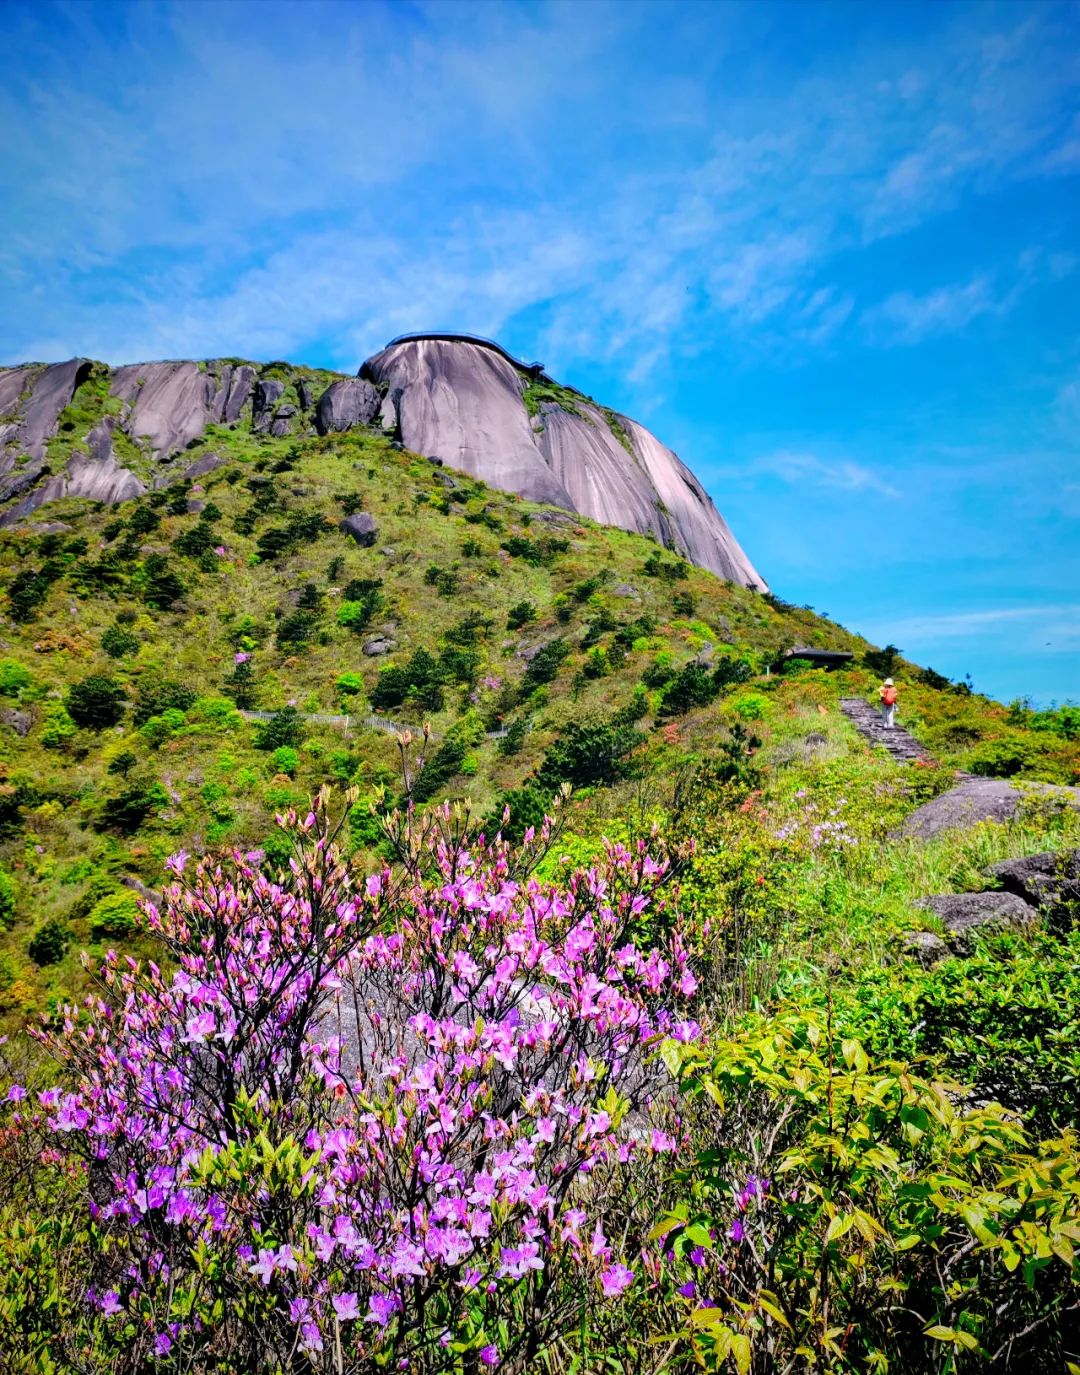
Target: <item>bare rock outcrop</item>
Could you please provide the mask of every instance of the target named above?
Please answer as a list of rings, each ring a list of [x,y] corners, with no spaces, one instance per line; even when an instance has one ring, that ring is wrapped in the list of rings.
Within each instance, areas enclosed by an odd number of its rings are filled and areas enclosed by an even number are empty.
[[[517,370],[498,352],[470,344],[433,338],[392,345],[365,362],[360,375],[387,388],[387,402],[393,406],[397,431],[406,447],[427,456],[436,457],[501,489],[568,509],[576,509],[568,492],[548,466],[535,441],[523,398],[523,381]]]
[[[984,821],[1007,822],[1017,815],[1026,796],[1035,796],[1049,803],[1080,808],[1080,789],[1047,784],[1027,783],[1021,788],[1005,780],[969,776],[946,792],[911,812],[897,833],[899,837],[927,840],[947,831],[967,828]]]
[[[43,367],[23,367],[4,370],[0,375],[0,448],[5,451],[7,469],[13,466],[17,453],[39,463],[45,459],[47,441],[55,432],[60,415],[70,402],[77,388],[89,375],[92,365],[89,360],[80,358]]]
[[[584,396],[566,405],[548,399],[541,402],[534,427],[524,400],[529,381],[542,375],[538,365],[520,365],[495,344],[467,339],[417,336],[396,341],[364,364],[360,374],[385,390],[380,420],[384,428],[397,431],[406,447],[469,472],[492,485],[617,527],[653,535],[659,542],[728,580],[765,589],[765,585],[700,483],[676,455],[639,424],[621,415],[610,418]]]
[[[348,516],[340,522],[340,529],[362,547],[371,547],[376,543],[378,529],[376,519],[368,512],[359,512]]]
[[[320,435],[347,430],[355,426],[370,424],[380,410],[380,396],[370,382],[360,378],[337,380],[320,396],[316,411],[315,424]]]

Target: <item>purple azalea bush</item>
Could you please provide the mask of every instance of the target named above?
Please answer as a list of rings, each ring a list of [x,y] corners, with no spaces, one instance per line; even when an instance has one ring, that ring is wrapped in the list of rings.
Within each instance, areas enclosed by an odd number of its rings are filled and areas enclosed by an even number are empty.
[[[170,862],[172,883],[142,918],[170,954],[169,969],[106,956],[103,992],[41,1037],[62,1068],[61,1086],[40,1096],[58,1158],[78,1165],[93,1241],[93,1270],[84,1300],[115,1369],[305,1371],[528,1369],[549,1335],[585,1304],[618,1304],[642,1282],[641,1238],[605,1235],[604,1212],[634,1161],[677,1151],[680,1129],[670,1110],[671,1084],[654,1051],[658,1038],[691,1039],[699,1029],[681,1016],[695,988],[676,913],[665,905],[666,864],[637,847],[607,846],[604,861],[555,885],[538,882],[506,844],[432,826],[409,865],[358,877],[343,860],[323,797],[306,819],[281,818],[295,848],[287,873],[266,872],[258,854]],[[647,915],[663,946],[638,948]]]

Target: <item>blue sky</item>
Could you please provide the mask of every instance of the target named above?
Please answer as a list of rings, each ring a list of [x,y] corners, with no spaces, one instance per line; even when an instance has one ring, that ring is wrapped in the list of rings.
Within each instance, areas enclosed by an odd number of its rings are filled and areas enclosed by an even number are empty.
[[[1075,5],[577,3],[21,4],[0,5],[8,61],[0,94],[0,363],[88,354],[114,363],[179,356],[283,357],[351,370],[396,332],[443,327],[487,334],[647,424],[696,470],[775,590],[999,697],[1080,698],[1080,13]]]

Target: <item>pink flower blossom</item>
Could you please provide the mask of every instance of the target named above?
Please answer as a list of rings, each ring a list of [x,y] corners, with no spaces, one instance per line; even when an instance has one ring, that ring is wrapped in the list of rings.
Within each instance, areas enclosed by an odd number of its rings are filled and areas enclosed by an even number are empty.
[[[603,1270],[601,1278],[602,1289],[605,1296],[611,1298],[618,1297],[630,1286],[634,1278],[634,1273],[623,1264],[615,1264]]]

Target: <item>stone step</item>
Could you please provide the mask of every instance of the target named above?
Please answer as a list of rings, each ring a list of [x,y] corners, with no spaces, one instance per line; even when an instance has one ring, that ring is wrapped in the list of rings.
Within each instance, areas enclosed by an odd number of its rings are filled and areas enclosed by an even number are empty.
[[[871,704],[863,699],[849,699],[840,699],[840,710],[851,721],[862,736],[873,744],[883,747],[895,758],[902,762],[911,762],[929,757],[922,746],[902,727],[886,728],[881,719],[880,712]]]

